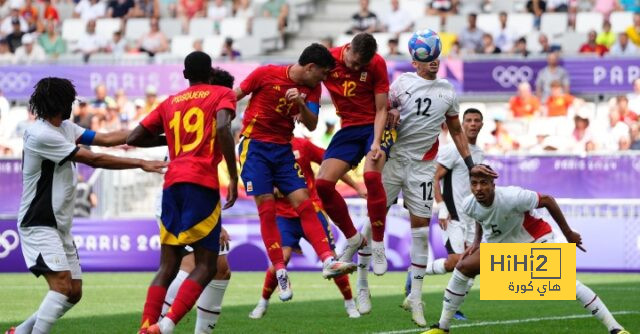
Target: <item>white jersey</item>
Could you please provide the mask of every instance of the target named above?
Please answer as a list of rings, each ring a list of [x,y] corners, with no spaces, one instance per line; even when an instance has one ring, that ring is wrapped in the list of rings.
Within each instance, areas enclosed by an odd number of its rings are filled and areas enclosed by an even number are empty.
[[[390,153],[390,158],[401,158],[413,160],[433,160],[437,154],[438,146],[438,138],[441,131],[441,125],[446,121],[446,117],[457,117],[459,110],[458,100],[453,86],[445,79],[427,80],[413,72],[400,75],[390,86],[390,98],[392,105],[400,111],[400,118],[401,122],[397,129],[397,137]]]
[[[62,231],[70,231],[74,209],[77,179],[75,163],[68,161],[79,149],[76,144],[77,139],[81,137],[86,130],[67,120],[63,121],[59,128],[44,120],[39,119],[25,131],[24,137],[23,160],[23,189],[18,220],[18,227],[46,226],[56,228]]]
[[[484,239],[491,243],[530,243],[552,232],[551,226],[537,215],[535,211],[539,204],[539,193],[513,186],[507,187],[496,187],[494,200],[491,206],[487,207],[480,204],[473,195],[468,196],[464,201],[463,207],[466,214],[477,221],[483,228]]]
[[[445,167],[449,171],[443,179],[442,190],[442,194],[447,208],[452,220],[461,221],[467,221],[472,220],[461,210],[464,199],[471,194],[469,178],[469,170],[453,142],[440,148],[436,159],[439,164]],[[484,159],[484,154],[478,146],[469,144],[469,149],[474,162],[481,163]]]

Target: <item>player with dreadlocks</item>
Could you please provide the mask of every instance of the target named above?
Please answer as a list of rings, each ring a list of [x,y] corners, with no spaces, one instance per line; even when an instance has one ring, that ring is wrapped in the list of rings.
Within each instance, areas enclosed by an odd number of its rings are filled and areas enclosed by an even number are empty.
[[[125,143],[129,131],[119,131],[108,133],[97,133],[80,127],[69,120],[73,103],[76,99],[76,89],[68,79],[49,77],[38,81],[29,102],[30,111],[36,115],[37,121],[24,132],[23,167],[23,189],[18,219],[18,230],[25,262],[30,271],[38,277],[43,274],[49,286],[49,290],[37,311],[16,328],[12,328],[6,333],[49,333],[54,323],[81,299],[82,283],[78,254],[70,231],[72,221],[76,188],[76,162],[84,163],[95,168],[118,169],[140,168],[144,171],[162,173],[166,162],[116,157],[111,155],[94,153],[77,145],[117,146]],[[159,138],[146,142],[144,146],[159,145],[166,141]]]

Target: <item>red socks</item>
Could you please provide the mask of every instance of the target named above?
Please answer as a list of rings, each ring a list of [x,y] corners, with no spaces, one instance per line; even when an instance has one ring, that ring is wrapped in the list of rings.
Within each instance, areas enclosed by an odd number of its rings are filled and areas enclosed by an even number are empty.
[[[264,201],[258,205],[258,210],[260,221],[260,227],[262,238],[270,260],[276,270],[283,269],[285,268],[284,259],[281,244],[281,236],[280,236],[276,221],[276,210],[275,201],[270,199]]]
[[[165,297],[167,292],[167,288],[162,286],[152,285],[148,289],[146,300],[143,311],[142,321],[141,328],[147,328],[151,325],[156,324],[160,316]]]
[[[334,278],[334,282],[338,287],[342,294],[345,300],[350,300],[353,298],[348,275],[341,275]]]
[[[262,292],[262,297],[267,300],[269,300],[272,294],[276,288],[278,283],[277,284],[277,279],[276,275],[275,270],[270,270],[273,268],[269,268],[266,272],[263,289]]]
[[[306,238],[313,247],[315,251],[322,261],[330,257],[333,257],[328,238],[326,233],[317,215],[313,202],[309,199],[304,201],[295,209],[300,218],[302,227]]]
[[[182,284],[179,289],[175,299],[171,307],[167,313],[166,317],[172,320],[174,324],[177,324],[194,305],[205,287],[192,280],[187,278]]]
[[[319,196],[322,201],[324,209],[332,220],[344,234],[346,238],[352,238],[357,232],[350,217],[346,203],[342,196],[335,190],[336,183],[321,179],[316,179],[316,188]]]
[[[378,242],[382,242],[384,238],[384,234],[387,209],[387,204],[386,193],[383,187],[381,173],[373,171],[364,172],[364,180],[368,195],[367,198],[367,204],[368,212],[372,227],[372,239]]]

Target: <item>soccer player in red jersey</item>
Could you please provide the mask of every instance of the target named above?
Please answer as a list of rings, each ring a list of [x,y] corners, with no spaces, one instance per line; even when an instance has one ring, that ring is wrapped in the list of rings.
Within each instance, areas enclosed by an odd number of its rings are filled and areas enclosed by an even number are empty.
[[[281,300],[286,301],[292,298],[291,287],[285,266],[281,244],[281,239],[276,222],[276,207],[274,195],[274,186],[287,197],[301,219],[304,233],[323,263],[323,277],[328,278],[355,271],[355,264],[336,261],[330,248],[327,237],[318,218],[312,201],[309,196],[302,171],[295,161],[290,142],[294,127],[294,120],[298,120],[312,131],[317,126],[321,88],[320,83],[335,65],[334,59],[325,47],[315,43],[304,49],[296,64],[288,66],[267,65],[257,68],[236,89],[236,95],[239,100],[251,93],[250,102],[244,114],[242,136],[239,146],[240,153],[241,175],[248,195],[254,196],[258,210],[262,236],[270,261],[275,268],[280,291],[279,296]]]
[[[312,143],[307,139],[294,137],[291,142],[292,148],[295,158],[303,173],[314,205],[316,209],[318,218],[321,222],[330,243],[331,249],[335,248],[333,237],[320,200],[315,189],[315,177],[311,166],[311,162],[318,164],[322,162],[325,151]],[[290,204],[289,200],[278,192],[276,196],[276,219],[282,239],[282,246],[285,263],[288,263],[293,251],[301,253],[300,239],[305,238],[299,215]],[[266,272],[262,296],[258,304],[248,316],[253,319],[258,319],[263,317],[267,310],[269,300],[277,285],[276,270],[271,265]],[[353,298],[348,276],[342,275],[333,278],[344,298],[346,311],[350,318],[356,318],[360,317]],[[346,173],[342,180],[359,193],[361,197],[366,197],[366,190],[359,187]]]
[[[384,59],[376,53],[377,45],[374,37],[366,33],[360,33],[354,37],[350,44],[331,49],[331,53],[336,61],[336,66],[324,82],[331,95],[334,104],[341,119],[341,128],[332,139],[327,150],[317,178],[318,193],[330,217],[348,239],[348,245],[341,257],[340,261],[350,261],[357,250],[366,244],[365,238],[357,232],[349,215],[346,203],[334,187],[338,179],[361,161],[365,155],[364,180],[368,192],[367,205],[369,216],[372,226],[372,248],[374,274],[383,275],[387,269],[383,240],[387,206],[386,196],[380,176],[394,138],[391,131],[385,131],[389,85],[387,69]]]
[[[149,114],[131,134],[127,143],[141,143],[162,133],[166,134],[169,149],[170,161],[164,184],[160,232],[161,250],[161,262],[160,267],[149,288],[144,308],[140,333],[172,333],[175,326],[193,306],[204,288],[214,278],[219,249],[221,225],[220,216],[221,209],[231,208],[237,197],[237,173],[233,139],[229,125],[235,114],[236,101],[234,92],[226,87],[208,85],[211,74],[211,58],[203,52],[193,52],[185,58],[184,77],[189,81],[190,87],[168,98]],[[177,274],[185,244],[194,248],[195,267],[179,288],[173,304],[163,319],[157,323],[168,287]],[[229,190],[226,204],[221,208],[218,187],[217,165],[224,156],[230,176]]]

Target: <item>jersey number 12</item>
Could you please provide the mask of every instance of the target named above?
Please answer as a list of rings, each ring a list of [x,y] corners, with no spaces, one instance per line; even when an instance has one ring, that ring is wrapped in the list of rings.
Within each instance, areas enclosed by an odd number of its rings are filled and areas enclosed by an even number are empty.
[[[427,111],[429,110],[432,103],[431,99],[430,98],[426,98],[422,99],[423,98],[419,98],[414,101],[417,105],[417,115],[420,116],[430,116]],[[423,110],[422,107],[423,103],[425,104],[425,108]]]

